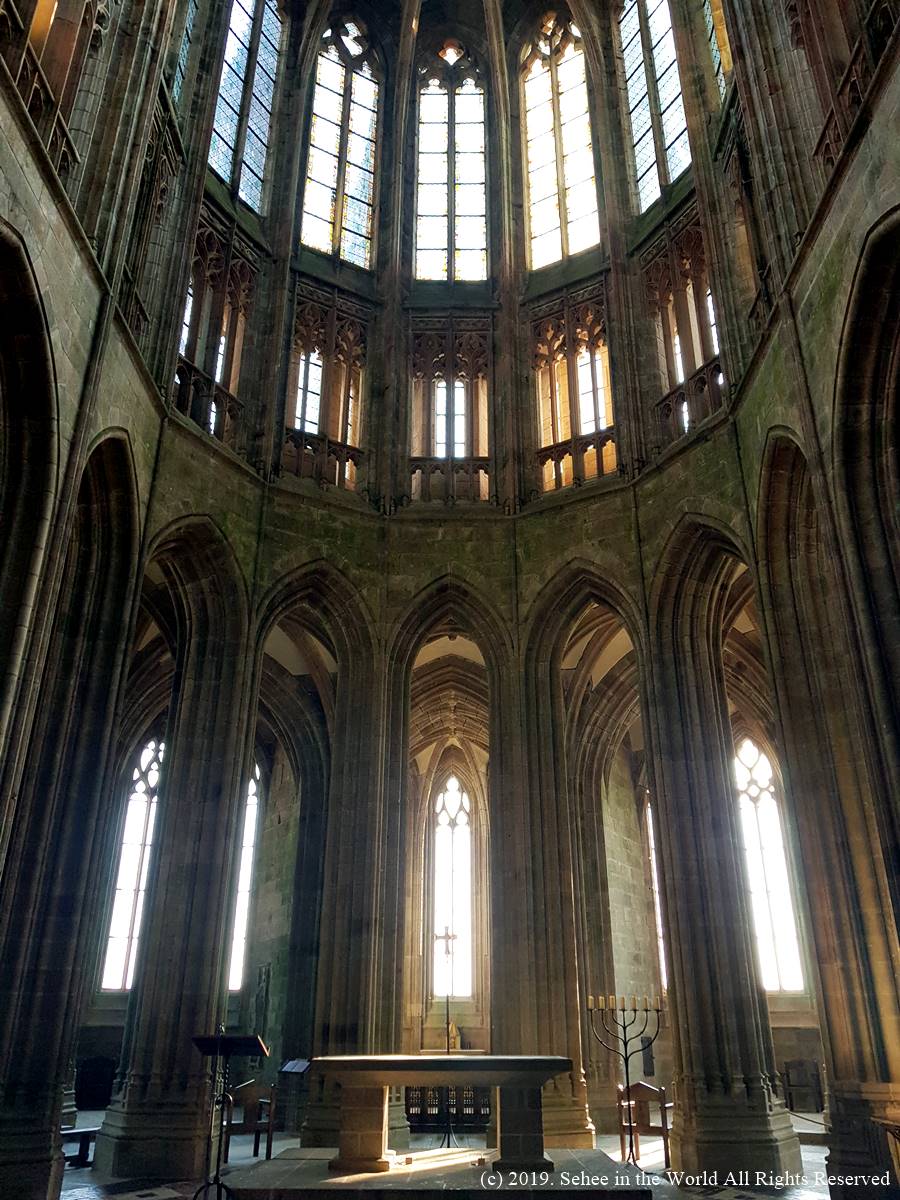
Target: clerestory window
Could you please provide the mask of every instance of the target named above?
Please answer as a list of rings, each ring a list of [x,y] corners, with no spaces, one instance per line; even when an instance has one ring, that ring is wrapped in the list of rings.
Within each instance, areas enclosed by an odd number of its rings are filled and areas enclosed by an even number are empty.
[[[249,207],[258,212],[262,212],[272,117],[283,24],[275,0],[233,0],[208,158],[209,165]]]
[[[522,69],[522,108],[524,113],[529,259],[533,270],[597,245],[600,240],[599,215],[584,52],[580,31],[563,13],[548,13],[526,53]]]
[[[678,178],[691,165],[691,155],[676,51],[668,0],[628,0],[618,21],[631,132],[632,158],[635,175],[639,210],[643,212],[660,197],[663,187]]]
[[[380,86],[376,73],[378,65],[362,25],[357,21],[347,21],[326,31],[317,60],[301,225],[302,244],[365,269],[372,267],[376,187],[375,166]]]
[[[457,42],[448,41],[423,72],[418,98],[415,275],[420,280],[470,281],[487,279],[487,222],[485,134],[485,91],[473,65]]]

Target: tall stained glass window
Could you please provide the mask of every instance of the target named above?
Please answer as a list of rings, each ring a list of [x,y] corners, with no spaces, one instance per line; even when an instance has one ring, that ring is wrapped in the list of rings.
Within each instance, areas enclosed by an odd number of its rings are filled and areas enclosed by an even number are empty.
[[[619,24],[639,208],[642,213],[661,195],[662,186],[674,181],[692,162],[668,0],[627,0]]]
[[[437,64],[429,64],[419,91],[416,214],[415,277],[424,280],[482,280],[487,278],[487,231],[485,137],[485,93],[471,63],[457,43],[448,41],[439,53]]]
[[[334,255],[363,269],[372,267],[373,220],[375,197],[375,164],[380,84],[376,76],[376,60],[360,23],[349,21],[326,32],[317,60],[301,229],[302,244],[326,254]]]
[[[798,932],[788,872],[779,807],[776,799],[774,771],[770,760],[751,739],[745,738],[737,749],[734,766],[740,816],[746,859],[754,929],[762,984],[769,991],[801,991],[804,987]]]
[[[469,997],[472,993],[472,854],[469,798],[456,777],[451,775],[438,795],[434,807],[434,915],[433,996]]]
[[[127,990],[132,986],[139,941],[158,803],[158,791],[165,746],[154,739],[147,742],[141,751],[133,771],[121,842],[115,891],[101,982],[103,990]]]
[[[235,915],[229,969],[229,990],[235,991],[241,988],[244,974],[250,898],[259,811],[260,767],[255,763],[253,773],[249,782],[245,806]]]
[[[553,12],[547,16],[525,58],[522,72],[528,200],[528,235],[531,267],[536,269],[599,244],[600,237],[598,205],[583,46],[577,26]]]
[[[275,0],[233,0],[230,12],[228,33],[208,158],[210,167],[237,191],[238,197],[256,211],[262,211],[264,185],[282,30],[282,23]]]

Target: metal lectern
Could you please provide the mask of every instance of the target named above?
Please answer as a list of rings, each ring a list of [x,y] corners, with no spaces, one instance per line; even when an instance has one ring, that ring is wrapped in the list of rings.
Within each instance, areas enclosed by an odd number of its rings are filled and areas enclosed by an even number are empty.
[[[234,1194],[221,1180],[221,1170],[224,1136],[225,1117],[228,1099],[230,1058],[268,1056],[270,1052],[258,1034],[226,1034],[223,1026],[217,1034],[195,1036],[192,1040],[195,1047],[205,1056],[213,1058],[213,1080],[217,1078],[219,1061],[222,1061],[222,1079],[221,1092],[217,1095],[214,1103],[219,1109],[219,1134],[214,1175],[203,1183],[194,1194],[193,1200],[198,1200],[214,1188],[216,1200],[222,1200],[227,1197],[233,1200]],[[211,1150],[207,1152],[207,1171],[210,1166]],[[212,1136],[210,1127],[210,1149]]]

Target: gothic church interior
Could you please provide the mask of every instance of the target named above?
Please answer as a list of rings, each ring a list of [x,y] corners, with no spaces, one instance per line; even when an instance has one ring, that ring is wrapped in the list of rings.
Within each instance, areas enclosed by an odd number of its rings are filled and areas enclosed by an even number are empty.
[[[797,1170],[786,1063],[815,1067],[833,1175],[885,1174],[900,1194],[900,137],[899,4],[888,0],[0,0],[0,1193],[23,1200],[56,1200],[64,1179],[62,1132],[82,1109],[102,1109],[94,1163],[116,1179],[201,1179],[213,1101],[210,1068],[190,1039],[219,1027],[261,1033],[272,1053],[253,1070],[280,1091],[280,1125],[310,1147],[335,1146],[336,1093],[280,1074],[284,1062],[330,1054],[441,1051],[449,1028],[462,1051],[571,1058],[572,1070],[543,1089],[546,1146],[584,1149],[618,1128],[617,1070],[592,1035],[589,1003],[661,998],[660,1036],[635,1069],[671,1097],[672,1163],[686,1170]],[[391,1103],[391,1144],[408,1145],[411,1109]],[[835,1197],[870,1196],[868,1185],[833,1183]]]

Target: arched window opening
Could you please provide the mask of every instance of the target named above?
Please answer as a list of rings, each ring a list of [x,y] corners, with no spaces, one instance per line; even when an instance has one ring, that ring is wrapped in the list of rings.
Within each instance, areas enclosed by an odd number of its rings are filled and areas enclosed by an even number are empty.
[[[573,307],[564,301],[559,312],[536,323],[533,328],[533,345],[539,428],[537,459],[543,491],[552,491],[579,482],[613,473],[617,467],[611,384],[603,299],[599,296]]]
[[[584,54],[580,31],[574,23],[558,11],[546,16],[533,44],[528,48],[522,70],[522,84],[528,205],[528,236],[530,267],[536,269],[597,245],[600,240],[599,216]]]
[[[321,357],[317,350],[299,355],[294,428],[311,433],[318,433],[321,405],[323,365]]]
[[[249,909],[258,823],[261,779],[259,765],[255,764],[248,786],[242,830],[241,851],[235,913],[229,966],[228,985],[230,991],[238,991],[242,987],[245,967]]]
[[[648,799],[646,806],[646,820],[650,877],[656,928],[657,945],[661,987],[664,992],[667,988],[666,943],[662,915],[658,869],[658,861],[652,805]]]
[[[165,744],[152,739],[143,747],[133,771],[121,842],[117,876],[101,982],[102,990],[129,990],[133,982],[157,812],[160,777],[165,750]]]
[[[691,154],[668,0],[629,0],[618,22],[631,130],[631,141],[639,210],[643,212],[661,196],[662,187],[674,181],[691,165]]]
[[[375,163],[380,85],[376,74],[377,63],[361,23],[349,21],[326,31],[317,61],[300,239],[307,246],[365,269],[372,267],[373,220],[375,199]]]
[[[450,775],[435,802],[433,827],[434,845],[434,895],[432,996],[470,997],[472,993],[472,858],[470,801],[455,775]]]
[[[262,210],[271,123],[282,33],[282,23],[276,0],[233,0],[208,158],[209,166],[231,186],[238,198],[258,213]]]
[[[778,803],[776,799],[774,771],[770,760],[750,738],[743,738],[733,761],[748,875],[748,880],[761,981],[767,991],[803,991],[804,983],[797,924],[791,890]]]
[[[415,278],[422,280],[475,281],[487,279],[487,224],[485,135],[485,93],[474,66],[457,42],[448,41],[424,72],[419,92],[417,160]]]

